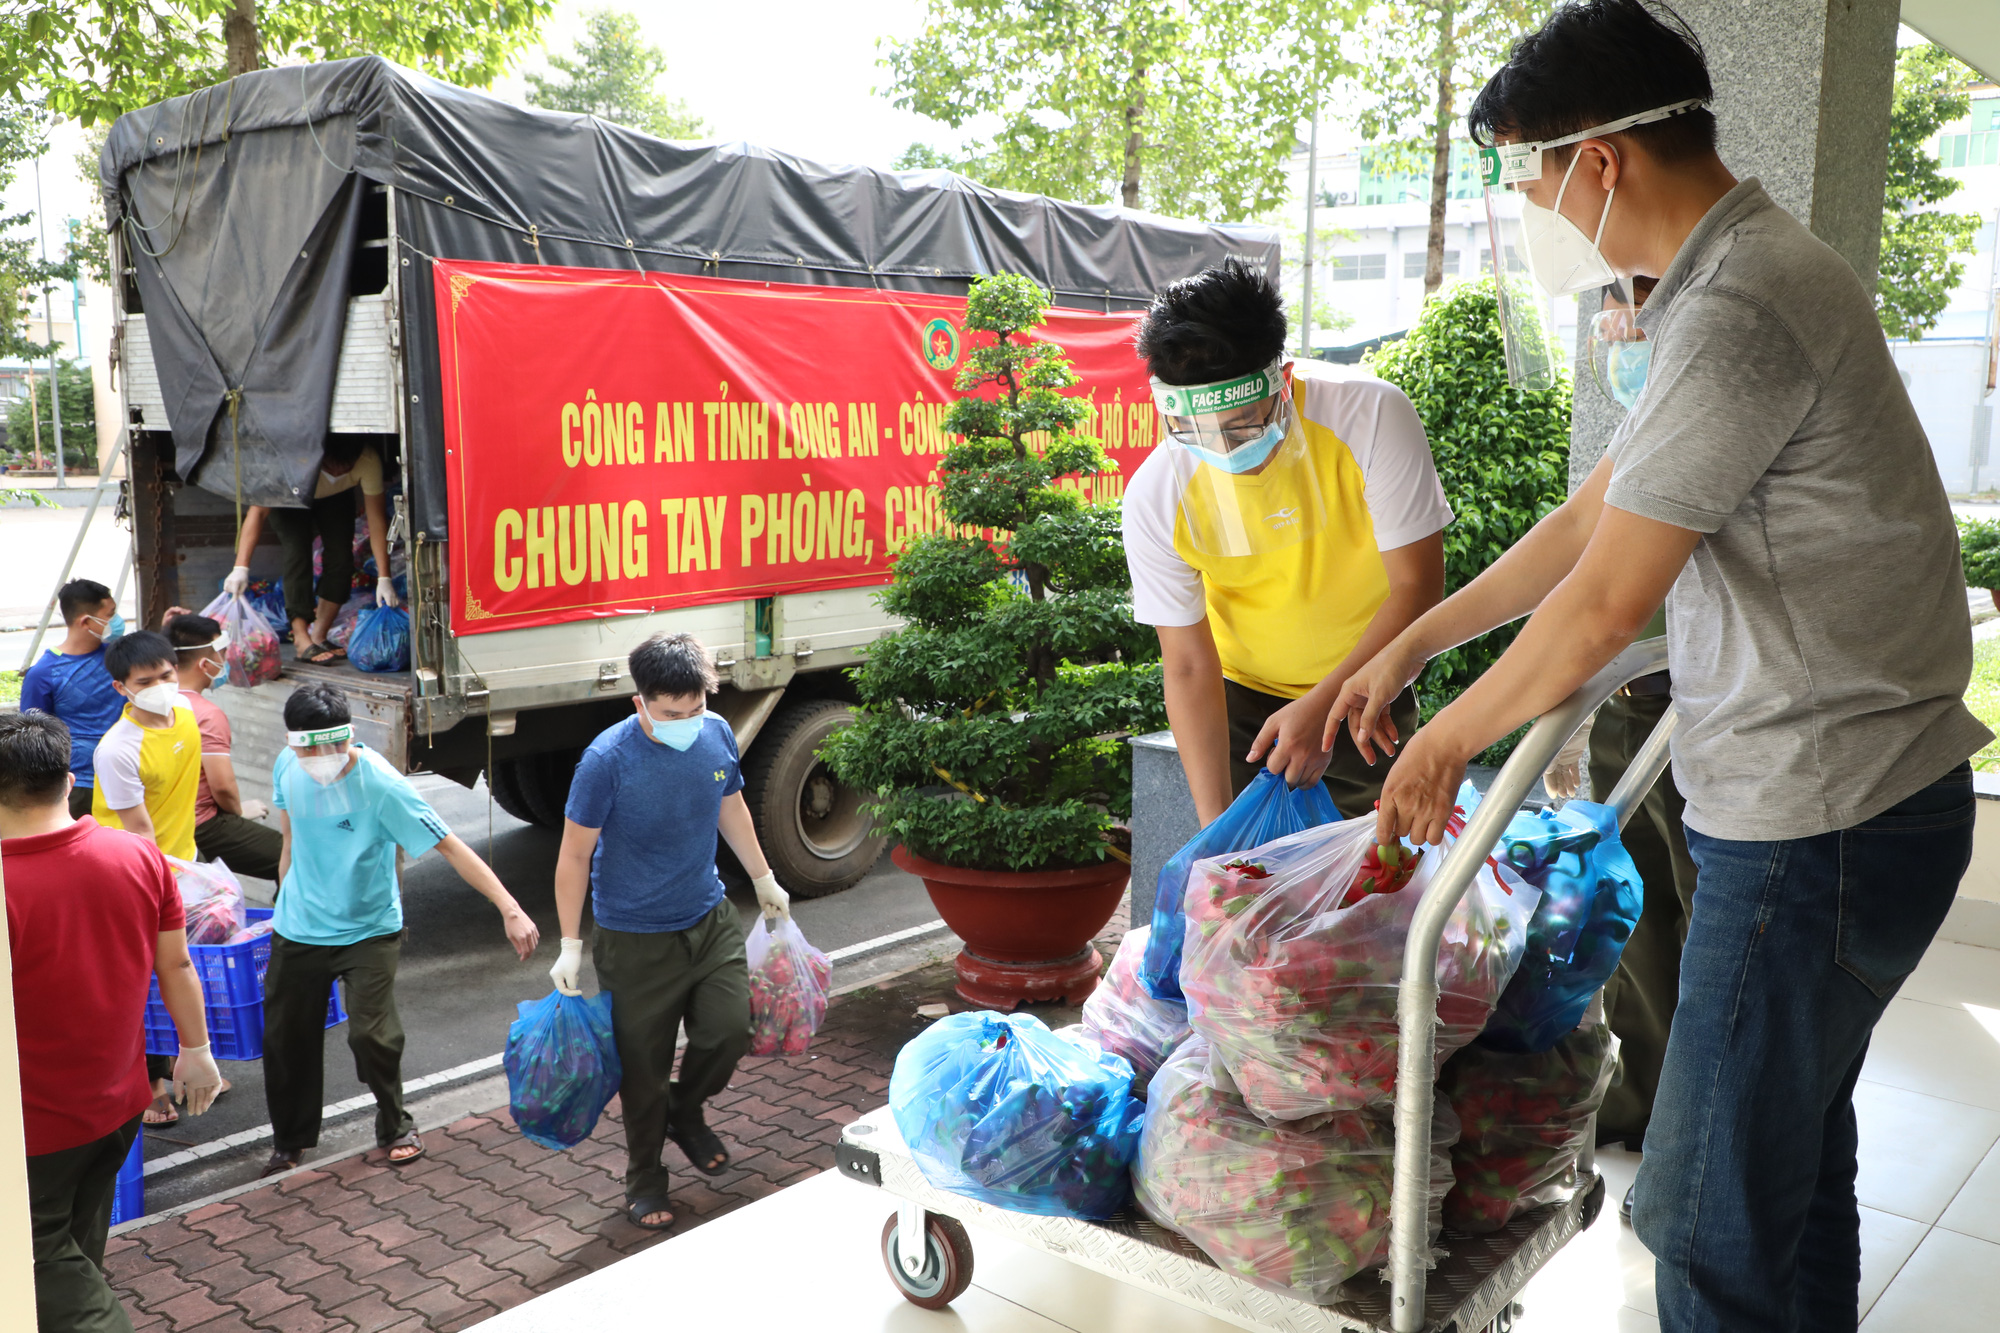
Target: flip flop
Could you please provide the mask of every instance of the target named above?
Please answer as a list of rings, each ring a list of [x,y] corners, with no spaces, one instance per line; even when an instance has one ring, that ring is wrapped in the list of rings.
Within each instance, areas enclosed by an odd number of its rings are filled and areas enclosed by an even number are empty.
[[[274,1149],[264,1167],[259,1174],[260,1179],[282,1174],[297,1168],[302,1160],[302,1151],[287,1151]]]
[[[424,1147],[417,1131],[411,1130],[384,1146],[386,1163],[391,1166],[402,1166],[420,1159],[424,1156]],[[414,1147],[416,1151],[399,1158],[393,1155],[396,1149]]]
[[[669,1132],[668,1137],[684,1154],[695,1169],[705,1175],[715,1177],[724,1173],[729,1166],[730,1155],[718,1137],[704,1124],[684,1132]],[[718,1158],[722,1159],[713,1165],[707,1165]]]
[[[672,1215],[668,1199],[664,1196],[643,1196],[628,1201],[627,1216],[631,1223],[645,1230],[662,1231],[670,1228],[676,1219]],[[667,1222],[646,1222],[645,1218],[656,1213],[668,1213]]]
[[[343,649],[329,643],[313,642],[303,651],[295,649],[296,660],[313,665],[325,665],[345,659],[346,655]]]
[[[142,1124],[148,1127],[166,1127],[176,1124],[180,1118],[179,1112],[173,1103],[170,1094],[155,1098],[142,1114]]]

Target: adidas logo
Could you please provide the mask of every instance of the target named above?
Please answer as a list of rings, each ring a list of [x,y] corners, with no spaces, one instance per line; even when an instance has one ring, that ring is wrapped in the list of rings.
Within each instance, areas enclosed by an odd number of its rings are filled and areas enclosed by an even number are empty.
[[[356,831],[352,823],[350,818],[344,818],[335,825],[336,828],[352,832]]]

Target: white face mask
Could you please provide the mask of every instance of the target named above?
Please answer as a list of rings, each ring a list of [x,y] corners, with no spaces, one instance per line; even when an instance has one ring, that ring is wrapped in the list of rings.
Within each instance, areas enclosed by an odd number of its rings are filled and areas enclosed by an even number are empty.
[[[297,762],[308,777],[321,786],[329,786],[339,779],[348,762],[349,756],[343,752],[338,754],[297,757]]]
[[[1523,197],[1520,222],[1527,261],[1533,278],[1549,297],[1559,297],[1610,285],[1617,281],[1615,273],[1598,248],[1615,194],[1615,186],[1607,196],[1595,239],[1586,236],[1577,226],[1559,212],[1563,194],[1582,154],[1574,154],[1559,189],[1554,210]]]
[[[163,715],[171,715],[180,693],[176,684],[162,681],[144,688],[129,696],[134,707],[142,711]]]

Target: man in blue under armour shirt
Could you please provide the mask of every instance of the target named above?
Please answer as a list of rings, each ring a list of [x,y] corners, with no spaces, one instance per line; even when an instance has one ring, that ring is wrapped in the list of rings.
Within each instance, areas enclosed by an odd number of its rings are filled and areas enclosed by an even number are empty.
[[[626,1185],[629,1218],[654,1231],[672,1225],[661,1153],[670,1138],[704,1175],[721,1175],[730,1157],[702,1115],[705,1101],[724,1088],[750,1043],[748,971],[742,934],[715,867],[717,834],[726,840],[748,872],[766,916],[786,916],[789,900],[768,868],[744,800],[734,733],[727,721],[704,708],[719,682],[706,652],[693,635],[660,633],[630,653],[635,715],[600,733],[577,764],[554,883],[563,942],[550,978],[564,994],[579,994],[582,908],[588,891],[596,924],[592,956],[601,988],[613,996],[613,1033],[623,1071],[621,1095],[628,1150]],[[678,1080],[672,1079],[677,1035],[684,1021],[688,1032]]]

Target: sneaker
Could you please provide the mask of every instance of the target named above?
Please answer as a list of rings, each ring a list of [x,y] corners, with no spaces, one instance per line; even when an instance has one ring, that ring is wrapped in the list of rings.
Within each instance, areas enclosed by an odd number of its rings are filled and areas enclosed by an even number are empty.
[[[1627,1226],[1631,1226],[1636,1187],[1635,1183],[1624,1194],[1619,1210],[1621,1219]]]

